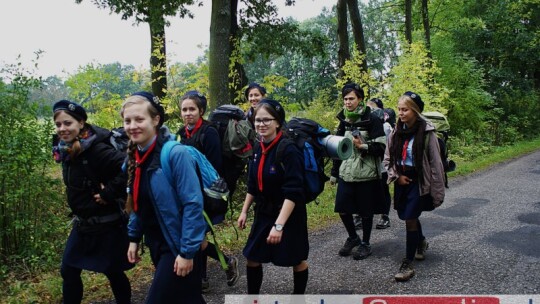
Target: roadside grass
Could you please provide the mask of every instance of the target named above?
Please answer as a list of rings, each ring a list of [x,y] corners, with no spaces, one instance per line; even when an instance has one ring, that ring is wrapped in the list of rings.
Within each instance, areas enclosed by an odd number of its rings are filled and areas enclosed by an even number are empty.
[[[0,288],[0,303],[12,304],[27,303],[59,303],[61,299],[61,286],[62,280],[59,273],[59,256],[57,269],[49,266],[43,273],[25,273],[7,277]],[[449,174],[450,179],[477,172],[540,149],[540,138],[532,140],[523,141],[511,146],[497,147],[482,152],[468,160],[464,160],[457,157],[453,157],[457,164],[457,170]],[[216,236],[220,247],[225,253],[239,256],[249,233],[249,228],[240,231],[236,226],[236,221],[243,202],[243,191],[237,191],[232,206],[233,214],[227,214],[224,224],[216,226]],[[337,187],[327,184],[325,190],[315,202],[308,204],[308,224],[310,232],[325,228],[340,221],[333,210]],[[106,301],[113,298],[107,279],[104,275],[83,271],[84,297],[83,303],[93,303]],[[151,263],[148,250],[139,264],[127,273],[134,291],[146,289],[151,281],[154,269]],[[253,216],[252,210],[249,216],[247,226],[250,227]],[[240,184],[238,189],[244,189],[244,185]],[[208,235],[209,240],[212,241],[212,237]]]

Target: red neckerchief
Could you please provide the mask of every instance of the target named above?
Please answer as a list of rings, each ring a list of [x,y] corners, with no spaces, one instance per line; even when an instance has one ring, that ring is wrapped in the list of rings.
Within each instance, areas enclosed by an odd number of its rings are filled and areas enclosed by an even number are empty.
[[[263,190],[263,177],[262,179],[265,159],[268,152],[274,145],[276,145],[282,135],[282,131],[279,131],[277,135],[272,141],[267,148],[261,140],[260,145],[261,145],[262,153],[257,173],[258,187],[260,192],[264,191]]]
[[[405,171],[405,161],[407,157],[407,150],[409,142],[409,139],[407,139],[404,144],[403,148],[402,149],[402,161],[403,171]]]
[[[200,128],[201,127],[203,122],[202,118],[199,118],[199,119],[195,125],[195,126],[191,132],[190,131],[188,128],[188,126],[185,127],[186,135],[186,136],[188,139],[192,137]]]
[[[135,151],[135,164],[136,168],[135,171],[135,175],[133,187],[133,197],[134,211],[138,211],[138,194],[141,175],[141,166],[145,161],[151,153],[156,145],[157,139],[155,139],[151,146],[149,148],[141,159],[138,150]]]

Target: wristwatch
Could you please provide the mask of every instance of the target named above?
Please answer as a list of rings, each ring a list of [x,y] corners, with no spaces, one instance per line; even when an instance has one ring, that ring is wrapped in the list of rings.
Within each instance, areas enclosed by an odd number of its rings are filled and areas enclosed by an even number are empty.
[[[285,225],[279,224],[274,224],[275,229],[276,231],[281,232],[283,230],[284,226]]]

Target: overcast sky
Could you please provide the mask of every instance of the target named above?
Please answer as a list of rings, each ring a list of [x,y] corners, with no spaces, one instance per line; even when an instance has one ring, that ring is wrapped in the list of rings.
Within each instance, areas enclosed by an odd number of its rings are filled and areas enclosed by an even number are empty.
[[[137,68],[148,68],[150,43],[148,24],[133,25],[133,20],[121,20],[120,15],[110,14],[108,10],[99,9],[89,0],[85,0],[80,4],[75,4],[75,0],[0,0],[0,66],[15,62],[18,55],[22,55],[22,62],[28,65],[36,57],[32,54],[40,49],[45,52],[39,62],[38,75],[45,76],[56,75],[64,77],[75,72],[78,67],[93,62],[105,64],[115,62],[133,65]],[[196,17],[192,19],[171,18],[171,26],[166,29],[167,47],[168,56],[175,62],[191,62],[203,54],[203,50],[209,43],[209,33],[211,6],[211,0],[205,0],[205,6],[192,9]],[[280,6],[280,16],[291,16],[299,21],[316,16],[326,7],[330,8],[334,4],[335,0],[296,0],[295,7],[283,7],[284,0],[275,0]]]

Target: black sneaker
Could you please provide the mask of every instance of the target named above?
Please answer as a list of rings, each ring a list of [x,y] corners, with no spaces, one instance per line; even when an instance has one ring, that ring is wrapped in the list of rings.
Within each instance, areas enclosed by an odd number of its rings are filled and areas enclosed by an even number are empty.
[[[355,229],[359,230],[357,229],[362,229],[362,220],[361,216],[357,215],[355,215],[353,219],[354,224],[355,228]]]
[[[361,260],[366,258],[370,255],[372,254],[371,246],[370,245],[365,243],[361,243],[361,245],[357,247],[353,250],[353,259],[356,260]]]
[[[420,243],[416,251],[415,255],[415,259],[418,260],[425,260],[425,253],[428,248],[429,248],[429,243],[425,240],[427,239],[423,239]]]
[[[356,239],[347,238],[347,239],[342,248],[338,252],[340,256],[349,256],[351,253],[354,247],[359,246],[361,243],[361,241],[359,237],[354,238]]]
[[[238,259],[235,257],[231,257],[229,260],[228,267],[226,271],[227,283],[228,286],[234,286],[237,282],[239,278],[238,263]]]
[[[387,215],[382,215],[378,223],[376,225],[376,229],[385,229],[390,227],[390,223],[389,218]]]
[[[403,260],[398,273],[395,276],[395,280],[398,281],[403,282],[407,281],[412,278],[415,274],[415,272],[411,261],[410,261],[405,258]]]

